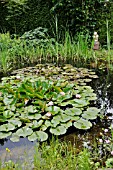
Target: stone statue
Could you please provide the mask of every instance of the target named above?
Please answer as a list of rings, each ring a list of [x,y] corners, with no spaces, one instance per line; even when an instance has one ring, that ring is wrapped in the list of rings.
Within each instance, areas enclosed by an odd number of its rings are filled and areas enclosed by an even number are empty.
[[[94,40],[94,45],[93,50],[99,50],[99,43],[98,39],[99,35],[98,36],[97,32],[94,32],[93,38]]]

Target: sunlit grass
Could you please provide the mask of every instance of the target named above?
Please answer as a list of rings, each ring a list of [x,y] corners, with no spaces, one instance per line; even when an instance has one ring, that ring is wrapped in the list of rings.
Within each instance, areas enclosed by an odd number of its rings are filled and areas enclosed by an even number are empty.
[[[110,50],[106,50],[106,52],[103,51],[105,50],[94,51],[92,50],[93,44],[92,42],[90,46],[89,47],[88,36],[89,35],[84,36],[80,34],[74,38],[70,36],[71,35],[67,32],[66,32],[63,40],[58,43],[57,40],[53,39],[53,41],[50,39],[46,38],[46,42],[43,46],[43,43],[39,45],[35,44],[29,43],[27,41],[20,38],[14,37],[12,40],[9,33],[5,34],[0,34],[1,39],[0,40],[0,72],[8,73],[11,70],[23,67],[34,63],[51,62],[59,63],[69,61],[73,63],[76,63],[87,64],[91,62],[95,62],[97,64],[100,58],[104,61],[106,60],[109,64],[110,66],[111,62],[111,57],[113,52]]]

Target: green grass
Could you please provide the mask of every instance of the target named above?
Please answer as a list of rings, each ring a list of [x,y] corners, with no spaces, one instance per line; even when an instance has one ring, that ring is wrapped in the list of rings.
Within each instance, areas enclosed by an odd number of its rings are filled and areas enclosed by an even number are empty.
[[[70,35],[67,31],[64,36],[64,39],[62,40],[58,43],[58,41],[54,39],[50,39],[47,37],[45,37],[45,40],[40,40],[39,44],[35,43],[35,39],[34,41],[27,41],[23,39],[15,37],[12,40],[9,33],[4,34],[0,34],[0,72],[6,73],[14,69],[20,68],[34,63],[51,62],[61,63],[62,62],[69,62],[69,61],[76,64],[77,66],[77,63],[81,63],[81,65],[88,64],[94,62],[97,66],[101,59],[101,62],[105,62],[109,64],[112,68],[111,64],[113,60],[112,56],[113,52],[113,51],[109,49],[104,52],[105,50],[102,49],[96,52],[92,50],[93,43],[91,41],[91,47],[89,47],[88,39],[88,35],[84,36],[80,34],[74,38],[70,36]],[[107,35],[108,39],[109,39],[108,33]]]
[[[66,144],[67,143],[63,142],[62,143],[57,140],[51,140],[50,144],[49,144],[46,142],[40,145],[36,145],[35,148],[34,161],[33,165],[29,166],[29,167],[25,165],[28,165],[24,163],[24,169],[31,170],[32,168],[35,170],[74,170],[92,170],[92,167],[90,154],[87,149],[82,149],[84,150],[79,153],[78,154],[76,148],[73,148],[73,147],[70,143]],[[9,160],[8,162],[4,162],[4,165],[0,164],[0,169],[3,170],[12,170],[13,168],[16,170],[21,170],[22,168],[22,167],[19,163],[19,161],[16,162],[18,163],[13,163],[13,161]]]

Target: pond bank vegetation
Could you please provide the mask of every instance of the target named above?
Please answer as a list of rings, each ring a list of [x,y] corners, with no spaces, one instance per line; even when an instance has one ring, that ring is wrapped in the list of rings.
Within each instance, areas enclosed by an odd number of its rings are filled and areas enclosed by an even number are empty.
[[[12,70],[28,66],[34,65],[38,63],[47,63],[47,62],[59,64],[64,63],[68,63],[72,64],[76,66],[83,66],[91,68],[105,69],[112,69],[113,58],[112,57],[113,51],[109,50],[101,49],[97,51],[93,49],[94,42],[90,43],[87,35],[77,34],[79,35],[74,38],[73,39],[67,31],[63,39],[58,41],[55,39],[48,36],[47,31],[47,30],[40,27],[36,29],[35,30],[24,33],[21,37],[17,37],[16,35],[12,36],[8,33],[4,34],[0,34],[0,52],[1,50],[0,57],[0,72],[3,73],[7,74],[7,73],[12,71]]]
[[[12,151],[8,148],[6,148],[6,156],[10,155],[10,159],[9,160],[4,162],[0,162],[0,169],[3,170],[13,170],[11,169],[17,170],[21,170],[26,169],[31,170],[51,170],[49,169],[55,170],[59,170],[63,169],[70,170],[99,170],[103,170],[107,169],[108,170],[113,167],[113,149],[112,151],[113,147],[112,140],[113,142],[113,136],[109,137],[109,139],[106,139],[106,135],[105,134],[111,129],[104,129],[102,134],[99,135],[103,138],[98,139],[98,143],[99,147],[97,147],[97,144],[92,145],[92,148],[89,149],[86,143],[81,151],[79,151],[76,147],[76,145],[72,145],[71,142],[66,143],[54,138],[51,139],[49,143],[48,142],[44,142],[41,144],[37,143],[35,147],[34,159],[33,157],[32,159],[32,163],[29,165],[28,161],[20,163],[20,162],[19,158],[15,163],[11,158],[11,153]],[[105,153],[104,158],[102,154],[103,154],[102,150],[103,148]],[[110,133],[113,135],[113,132]]]

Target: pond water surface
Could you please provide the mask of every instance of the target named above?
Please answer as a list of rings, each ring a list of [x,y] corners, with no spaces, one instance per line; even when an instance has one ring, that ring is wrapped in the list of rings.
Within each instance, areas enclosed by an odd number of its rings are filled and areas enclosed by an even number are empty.
[[[95,101],[95,105],[99,108],[101,108],[101,116],[104,116],[104,119],[102,119],[98,118],[97,120],[93,121],[93,126],[90,130],[86,131],[82,131],[74,129],[69,129],[66,135],[62,137],[61,136],[61,140],[68,142],[71,141],[71,143],[77,147],[79,150],[82,146],[86,146],[94,142],[96,138],[100,135],[100,133],[102,130],[102,128],[107,128],[112,124],[113,116],[113,79],[112,74],[108,73],[104,73],[100,75],[99,74],[99,78],[95,80],[91,83],[92,88],[93,86],[94,91],[97,95],[98,99],[99,100]],[[21,161],[26,159],[29,164],[31,164],[33,160],[33,156],[32,156],[34,152],[34,148],[35,142],[29,142],[26,138],[22,139],[22,137],[19,142],[14,142],[16,143],[11,142],[9,139],[1,140],[0,147],[0,155],[1,159],[6,161],[10,159],[14,160],[15,161],[19,160]],[[9,148],[11,152],[9,153],[7,153],[6,148]],[[25,165],[28,166],[30,165]]]

